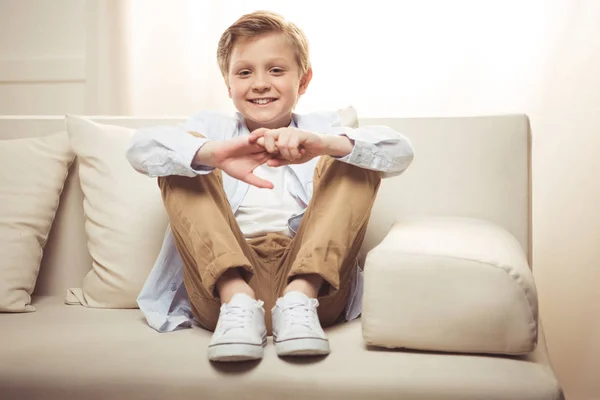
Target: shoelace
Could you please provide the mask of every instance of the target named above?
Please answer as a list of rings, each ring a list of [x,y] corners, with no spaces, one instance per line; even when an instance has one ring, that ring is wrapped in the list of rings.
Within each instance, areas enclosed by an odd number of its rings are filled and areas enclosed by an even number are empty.
[[[259,300],[256,305],[254,305],[250,308],[237,305],[225,304],[222,305],[220,319],[222,329],[226,332],[231,329],[244,328],[246,324],[251,320],[253,313],[253,309],[262,307],[264,303]]]
[[[312,328],[312,320],[314,316],[310,309],[313,307],[317,307],[319,303],[317,299],[310,299],[310,304],[298,303],[293,303],[285,305],[282,309],[282,313],[284,320],[286,324],[303,326],[308,328]]]

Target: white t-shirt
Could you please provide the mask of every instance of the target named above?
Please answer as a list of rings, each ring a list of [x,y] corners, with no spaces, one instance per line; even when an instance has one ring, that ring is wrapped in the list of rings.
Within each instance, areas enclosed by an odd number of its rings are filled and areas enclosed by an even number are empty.
[[[254,174],[273,183],[274,189],[262,189],[250,184],[246,194],[235,215],[237,221],[246,239],[251,238],[273,232],[279,232],[291,237],[287,222],[289,218],[302,212],[304,208],[290,193],[288,185],[289,179],[294,179],[292,170],[288,166],[276,167],[270,167],[264,164],[255,169]]]

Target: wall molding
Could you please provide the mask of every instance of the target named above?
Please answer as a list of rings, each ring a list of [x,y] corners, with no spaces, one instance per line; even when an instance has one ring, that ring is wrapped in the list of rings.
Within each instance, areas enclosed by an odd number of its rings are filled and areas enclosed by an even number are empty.
[[[86,65],[84,57],[63,57],[7,58],[0,57],[0,83],[25,83],[46,82],[50,83],[59,82],[86,82]]]

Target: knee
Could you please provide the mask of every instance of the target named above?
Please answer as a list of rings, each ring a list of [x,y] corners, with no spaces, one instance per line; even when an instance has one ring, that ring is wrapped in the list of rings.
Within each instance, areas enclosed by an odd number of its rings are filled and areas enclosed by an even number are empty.
[[[184,177],[177,176],[171,175],[173,176],[165,176],[157,178],[157,183],[160,189],[163,202],[166,206],[171,199],[180,195],[184,194],[185,190],[185,183],[180,178]]]
[[[162,176],[157,178],[157,183],[160,189],[163,200],[164,201],[165,201],[168,195],[171,190],[172,184],[171,186],[173,176]]]
[[[169,176],[162,176],[157,178],[157,183],[162,192],[166,186],[167,187],[168,187],[167,178],[168,180]]]
[[[354,173],[361,177],[363,181],[370,183],[372,186],[377,187],[380,185],[382,178],[382,172],[359,167],[352,165]]]
[[[198,187],[198,180],[201,176],[194,177],[190,177],[178,175],[170,175],[168,176],[162,176],[157,178],[157,183],[160,189],[164,196],[166,192],[174,192],[182,190],[186,191],[193,190]]]
[[[351,178],[353,182],[360,182],[376,188],[378,187],[382,179],[382,174],[380,171],[376,171],[360,167],[341,161],[329,156],[325,156],[320,159],[315,172],[314,180],[316,181],[329,174],[333,177],[346,177]]]

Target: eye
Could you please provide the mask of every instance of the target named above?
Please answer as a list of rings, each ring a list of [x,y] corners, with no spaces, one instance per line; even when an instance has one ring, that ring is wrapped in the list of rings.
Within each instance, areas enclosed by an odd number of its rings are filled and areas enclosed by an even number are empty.
[[[251,71],[249,70],[242,70],[237,73],[238,75],[243,77],[245,76],[249,76],[251,73]]]
[[[279,67],[275,67],[271,69],[270,72],[274,74],[282,74],[284,71],[284,69]]]

